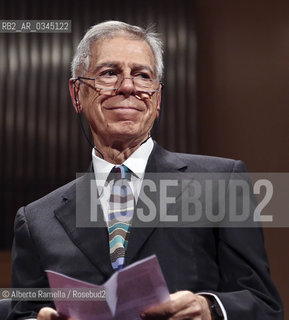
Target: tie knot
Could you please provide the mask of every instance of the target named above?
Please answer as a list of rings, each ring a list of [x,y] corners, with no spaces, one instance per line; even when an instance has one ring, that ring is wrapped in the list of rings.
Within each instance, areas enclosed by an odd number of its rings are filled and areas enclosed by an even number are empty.
[[[131,179],[131,175],[132,173],[129,168],[124,165],[120,165],[122,166],[114,166],[111,171],[107,180],[109,181],[113,179],[113,180],[126,179],[130,180]]]

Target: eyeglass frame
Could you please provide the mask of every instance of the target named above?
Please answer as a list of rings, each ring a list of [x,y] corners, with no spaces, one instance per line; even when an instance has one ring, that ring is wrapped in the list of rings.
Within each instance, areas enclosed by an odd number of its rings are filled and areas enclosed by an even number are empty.
[[[125,79],[129,79],[132,81],[134,88],[136,92],[145,93],[149,95],[150,98],[154,93],[161,91],[159,90],[164,87],[164,83],[160,81],[158,81],[159,83],[159,88],[155,90],[137,90],[134,81],[134,77],[123,77],[121,79],[119,87],[115,88],[109,88],[96,87],[94,84],[94,89],[95,89],[99,91],[111,91],[115,94],[117,90],[121,87],[122,84]],[[78,76],[78,77],[72,79],[74,86],[75,86],[76,81],[84,82],[81,80],[93,80],[95,84],[95,80],[100,77],[93,78],[83,77]]]

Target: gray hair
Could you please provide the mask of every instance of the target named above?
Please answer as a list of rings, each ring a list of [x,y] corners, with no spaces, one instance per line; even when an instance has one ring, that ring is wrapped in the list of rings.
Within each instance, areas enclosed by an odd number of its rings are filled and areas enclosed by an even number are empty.
[[[146,41],[150,47],[154,56],[155,60],[155,68],[156,74],[159,80],[161,80],[163,73],[163,60],[162,56],[163,52],[162,46],[162,42],[158,34],[153,31],[151,27],[144,29],[140,27],[131,25],[123,22],[117,21],[107,21],[95,25],[90,28],[80,42],[76,50],[71,66],[72,75],[73,77],[80,76],[84,75],[85,70],[88,70],[90,62],[90,50],[92,43],[93,43],[99,40],[110,39],[120,34],[124,33],[129,35],[134,38]]]

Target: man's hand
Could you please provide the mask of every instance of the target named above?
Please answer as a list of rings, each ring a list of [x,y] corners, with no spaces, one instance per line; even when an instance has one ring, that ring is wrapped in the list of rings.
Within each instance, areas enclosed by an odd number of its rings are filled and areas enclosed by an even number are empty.
[[[170,295],[170,300],[164,303],[157,305],[153,306],[141,313],[141,318],[147,320],[151,319],[166,320],[212,320],[210,311],[209,306],[207,300],[203,296],[195,294],[189,291],[179,291],[175,293]]]
[[[59,319],[59,315],[56,310],[53,309],[49,307],[43,307],[39,312],[37,318],[37,320],[57,320]]]
[[[58,315],[60,314],[55,310],[53,308],[47,307],[43,307],[45,308],[40,309],[39,314],[38,312],[37,320],[76,320],[70,317],[66,317],[62,315]]]

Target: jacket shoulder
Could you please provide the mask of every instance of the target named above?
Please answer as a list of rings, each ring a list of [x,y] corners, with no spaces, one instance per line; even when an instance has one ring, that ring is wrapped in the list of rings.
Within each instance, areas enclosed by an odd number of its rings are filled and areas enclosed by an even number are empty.
[[[29,214],[29,216],[39,215],[43,212],[48,212],[52,211],[62,205],[65,200],[67,194],[68,195],[74,193],[75,195],[76,188],[76,184],[84,178],[80,177],[54,190],[42,197],[28,204],[24,207],[26,215]],[[21,210],[20,208],[19,213]]]
[[[240,160],[211,156],[195,154],[177,153],[175,153],[176,157],[178,157],[182,159],[189,167],[192,166],[198,166],[204,172],[230,172],[235,171],[236,166],[237,167],[244,167],[244,170],[240,170],[242,171],[246,171],[244,163]]]
[[[156,144],[154,151],[158,158],[162,158],[166,160],[164,162],[173,164],[177,163],[181,163],[188,168],[189,171],[206,172],[230,172],[234,171],[239,172],[246,172],[247,170],[245,164],[242,162],[244,161],[227,158],[195,154],[181,153],[169,151],[163,148]]]

